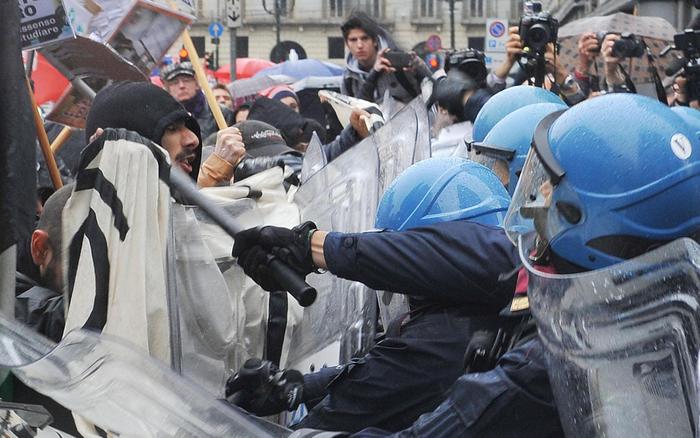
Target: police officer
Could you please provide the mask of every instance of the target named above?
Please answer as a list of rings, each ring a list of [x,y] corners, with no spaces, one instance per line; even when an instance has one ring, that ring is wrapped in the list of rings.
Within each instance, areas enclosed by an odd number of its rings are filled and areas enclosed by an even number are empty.
[[[683,236],[696,236],[700,229],[700,203],[684,201],[695,199],[700,191],[700,159],[697,150],[700,143],[681,119],[659,103],[642,96],[620,94],[587,101],[563,113],[556,113],[542,121],[535,132],[534,143],[510,208],[506,226],[515,237],[534,226],[537,232],[536,246],[523,245],[526,262],[539,264],[538,271],[566,273],[601,269],[645,253],[661,244]],[[464,374],[453,386],[448,397],[435,411],[421,416],[411,428],[400,432],[394,436],[533,437],[559,436],[563,434],[547,373],[543,346],[530,330],[489,372]],[[526,292],[527,276],[519,275],[518,293],[507,310],[513,313],[528,311],[529,305]],[[315,264],[324,263],[324,240],[333,234],[311,234],[310,250]],[[363,437],[389,435],[379,430],[371,429],[356,434]],[[271,243],[260,240],[260,246],[272,247]],[[635,120],[646,120],[644,125],[636,125]],[[462,236],[456,235],[452,237],[457,244]],[[278,246],[286,244],[278,238]]]
[[[307,223],[293,230],[271,227],[243,232],[237,236],[234,253],[249,273],[267,289],[278,290],[256,258],[269,250],[258,243],[294,239],[286,247],[297,266],[304,264],[307,269],[323,268],[343,277],[361,280],[375,289],[399,291],[410,295],[410,310],[389,323],[382,339],[365,356],[340,367],[326,368],[303,377],[292,370],[279,372],[259,359],[250,359],[229,384],[228,392],[238,404],[261,416],[293,408],[302,401],[311,409],[298,427],[355,432],[371,425],[394,431],[410,426],[421,414],[433,410],[444,398],[445,392],[464,371],[465,365],[473,370],[487,370],[496,362],[492,355],[504,341],[505,327],[497,312],[511,299],[515,278],[499,281],[499,273],[513,271],[518,257],[500,226],[510,200],[502,182],[491,171],[476,163],[458,157],[438,157],[417,163],[401,174],[387,191],[378,208],[376,226],[388,231],[352,234],[323,233]],[[323,251],[312,266],[308,240],[324,234]],[[276,388],[272,388],[266,376],[275,376]],[[452,236],[472,236],[455,241]]]

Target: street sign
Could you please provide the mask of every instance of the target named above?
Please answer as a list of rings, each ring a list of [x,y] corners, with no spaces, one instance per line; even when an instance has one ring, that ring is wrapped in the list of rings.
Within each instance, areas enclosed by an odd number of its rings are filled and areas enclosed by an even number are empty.
[[[208,30],[211,37],[216,38],[220,37],[223,33],[224,27],[221,23],[217,22],[213,22],[209,25]]]
[[[508,40],[508,19],[490,18],[486,20],[486,31],[485,46],[484,48],[486,52],[497,52],[502,53],[506,52],[505,44]]]
[[[241,5],[240,0],[226,0],[226,6],[227,26],[230,28],[237,28],[242,26]]]
[[[439,35],[431,35],[426,41],[426,45],[428,49],[432,52],[438,51],[442,48],[442,44],[441,39]]]

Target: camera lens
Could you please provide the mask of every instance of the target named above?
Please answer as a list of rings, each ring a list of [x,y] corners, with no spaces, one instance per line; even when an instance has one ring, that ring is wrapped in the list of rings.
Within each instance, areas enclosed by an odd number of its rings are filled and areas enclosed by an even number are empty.
[[[545,25],[541,24],[535,24],[528,30],[527,35],[527,45],[528,45],[535,49],[540,49],[546,46],[550,39],[550,31]]]

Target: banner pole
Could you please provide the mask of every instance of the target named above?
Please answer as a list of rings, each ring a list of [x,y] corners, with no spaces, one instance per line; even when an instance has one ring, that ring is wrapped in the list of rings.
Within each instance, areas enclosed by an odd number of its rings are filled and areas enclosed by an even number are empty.
[[[224,129],[228,127],[223,115],[223,113],[215,98],[208,82],[203,68],[200,62],[198,54],[190,36],[189,32],[186,28],[182,35],[184,47],[190,55],[190,60],[193,66],[198,83],[205,95],[208,104],[216,121],[219,130]]]
[[[52,152],[55,156],[60,150],[67,140],[69,139],[72,132],[72,128],[68,126],[64,126],[64,127],[56,137],[50,146]]]
[[[32,109],[35,128],[44,158],[46,162],[50,177],[53,185],[56,190],[60,189],[63,185],[59,171],[56,162],[55,158],[52,152],[48,137],[45,130],[42,118],[39,112],[34,94],[28,79],[26,79],[26,84],[30,99]]]

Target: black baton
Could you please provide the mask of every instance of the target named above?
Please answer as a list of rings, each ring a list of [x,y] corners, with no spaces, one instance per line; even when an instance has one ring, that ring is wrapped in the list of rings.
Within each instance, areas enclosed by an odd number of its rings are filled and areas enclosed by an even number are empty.
[[[244,229],[224,210],[198,191],[191,179],[179,167],[173,166],[170,171],[169,186],[179,194],[179,198],[184,202],[196,205],[209,215],[211,219],[232,237]],[[285,288],[290,295],[295,298],[301,306],[306,307],[310,305],[315,301],[317,294],[316,289],[306,283],[300,275],[280,260],[276,258],[270,261],[269,266],[277,282]]]

